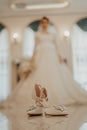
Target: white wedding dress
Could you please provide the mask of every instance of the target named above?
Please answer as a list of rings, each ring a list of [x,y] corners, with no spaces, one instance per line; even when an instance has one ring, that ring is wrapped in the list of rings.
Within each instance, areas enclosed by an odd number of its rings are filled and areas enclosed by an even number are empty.
[[[32,74],[23,82],[17,91],[17,93],[15,93],[11,101],[18,106],[19,105],[21,105],[28,106],[32,104],[32,92],[35,84],[41,84],[42,86],[47,88],[48,93],[48,97],[49,101],[53,104],[63,104],[63,105],[75,103],[86,103],[87,101],[87,92],[80,87],[73,79],[73,77],[66,64],[62,63],[63,64],[60,64],[57,50],[55,42],[55,35],[51,33],[45,34],[41,33],[43,32],[39,32],[36,34],[37,44],[35,50],[35,64],[36,68]]]

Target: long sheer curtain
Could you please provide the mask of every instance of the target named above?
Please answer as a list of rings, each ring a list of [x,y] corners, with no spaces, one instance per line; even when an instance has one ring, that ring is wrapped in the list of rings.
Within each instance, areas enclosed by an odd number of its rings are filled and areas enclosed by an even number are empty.
[[[87,32],[83,30],[77,25],[75,25],[73,29],[72,38],[72,46],[73,60],[73,64],[74,78],[86,91],[87,89]]]
[[[5,100],[7,98],[10,93],[10,81],[11,83],[10,78],[10,59],[9,44],[9,35],[7,30],[5,29],[3,29],[0,33],[0,101]]]

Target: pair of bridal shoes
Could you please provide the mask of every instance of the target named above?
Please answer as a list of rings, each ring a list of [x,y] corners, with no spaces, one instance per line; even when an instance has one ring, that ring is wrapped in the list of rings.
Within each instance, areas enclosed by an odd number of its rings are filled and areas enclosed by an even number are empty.
[[[26,113],[30,116],[38,116],[42,115],[55,116],[64,116],[68,115],[68,114],[67,110],[65,106],[57,105],[50,105],[48,101],[47,91],[46,88],[43,88],[39,85],[35,85],[34,94],[33,93],[33,98],[35,102],[35,105],[30,106],[28,111],[27,112],[29,113]]]
[[[44,108],[40,107],[36,107],[32,106],[32,108],[28,110],[28,115],[31,116],[36,116],[45,115],[43,114],[50,116],[64,116],[68,115],[68,113],[65,107],[61,106],[52,106],[48,108],[45,108],[45,111]]]

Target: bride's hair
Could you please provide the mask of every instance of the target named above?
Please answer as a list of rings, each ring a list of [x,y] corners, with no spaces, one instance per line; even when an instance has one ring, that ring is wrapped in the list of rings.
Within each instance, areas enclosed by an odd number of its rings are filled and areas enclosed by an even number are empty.
[[[53,23],[50,22],[49,18],[48,18],[44,16],[43,18],[42,16],[41,22],[38,28],[38,32],[42,32],[42,28],[41,23],[44,21],[42,20],[47,20],[48,24],[48,25],[47,29],[49,33],[55,33],[55,28],[53,24]]]
[[[42,16],[41,23],[43,20],[47,20],[48,24],[50,22],[49,18],[48,18],[44,16],[43,18]]]

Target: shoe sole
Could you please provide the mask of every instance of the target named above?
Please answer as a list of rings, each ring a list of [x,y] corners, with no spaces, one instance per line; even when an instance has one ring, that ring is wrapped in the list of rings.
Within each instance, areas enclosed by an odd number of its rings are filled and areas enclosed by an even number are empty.
[[[47,114],[47,113],[44,115],[49,116],[68,116],[68,114],[57,114],[59,115],[51,114]]]
[[[28,114],[30,113],[26,114],[31,117],[32,116],[42,116],[42,114]]]

